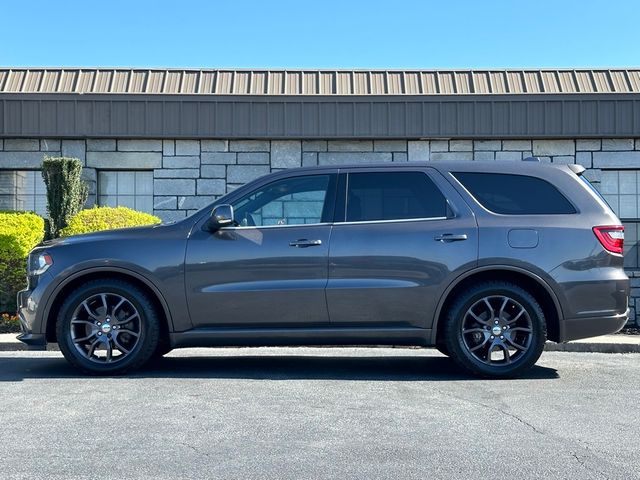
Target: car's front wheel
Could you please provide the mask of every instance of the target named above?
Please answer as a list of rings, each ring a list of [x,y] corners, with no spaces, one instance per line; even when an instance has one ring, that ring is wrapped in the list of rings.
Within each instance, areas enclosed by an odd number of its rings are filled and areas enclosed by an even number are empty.
[[[69,294],[59,311],[56,328],[58,343],[63,354],[70,363],[85,373],[94,374],[120,374],[142,366],[156,351],[159,339],[159,318],[152,302],[144,292],[134,285],[118,279],[98,279],[87,282]]]
[[[534,365],[542,353],[546,339],[546,325],[543,311],[535,297],[522,288],[509,282],[494,281],[480,283],[461,293],[456,299],[449,310],[444,329],[444,339],[446,348],[451,358],[464,368],[476,374],[492,377],[511,377],[519,375]]]

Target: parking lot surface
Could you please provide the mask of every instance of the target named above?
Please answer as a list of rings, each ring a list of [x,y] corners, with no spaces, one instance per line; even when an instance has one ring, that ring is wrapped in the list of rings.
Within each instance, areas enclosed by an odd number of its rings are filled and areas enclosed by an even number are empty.
[[[262,348],[258,349],[192,349],[173,352],[150,367],[126,377],[94,378],[78,375],[57,352],[0,352],[0,477],[4,479],[139,478],[250,478],[277,479],[300,478],[521,478],[640,479],[640,354],[615,354],[547,352],[526,378],[515,380],[484,380],[470,377],[434,350],[375,348]]]

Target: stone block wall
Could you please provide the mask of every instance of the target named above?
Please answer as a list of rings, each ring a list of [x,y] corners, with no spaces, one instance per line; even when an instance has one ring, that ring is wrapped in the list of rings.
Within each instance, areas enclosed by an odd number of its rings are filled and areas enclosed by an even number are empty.
[[[82,160],[85,166],[83,175],[90,185],[90,203],[95,202],[97,174],[100,170],[153,170],[154,213],[165,220],[179,220],[210,203],[220,196],[247,182],[272,171],[302,166],[332,165],[351,163],[431,161],[450,160],[473,161],[519,161],[530,156],[539,156],[541,161],[560,164],[577,163],[587,168],[586,177],[598,187],[604,170],[640,170],[640,139],[627,138],[613,139],[573,139],[551,140],[514,139],[506,140],[489,139],[483,140],[456,139],[410,140],[187,140],[155,139],[134,140],[123,139],[0,139],[0,169],[26,170],[39,169],[44,154],[73,156]],[[636,301],[640,309],[640,269],[628,270],[632,280],[632,321],[635,321]]]
[[[58,157],[63,156],[79,158],[84,163],[83,177],[89,186],[89,194],[88,205],[94,205],[96,196],[96,170],[91,168],[86,168],[86,140],[65,140],[48,138],[36,139],[21,139],[0,139],[0,170],[6,169],[11,170],[40,170],[44,156]]]
[[[154,167],[154,199],[155,213],[165,219],[179,219],[210,203],[218,197],[247,182],[273,171],[303,166],[416,160],[428,160],[429,141],[349,141],[239,140],[163,140],[161,164],[159,168]]]

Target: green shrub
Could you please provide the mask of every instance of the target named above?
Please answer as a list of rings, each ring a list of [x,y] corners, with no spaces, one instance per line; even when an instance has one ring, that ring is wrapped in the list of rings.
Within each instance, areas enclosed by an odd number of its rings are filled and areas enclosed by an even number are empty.
[[[47,208],[48,216],[46,238],[54,238],[59,236],[62,229],[67,226],[70,219],[81,210],[85,203],[88,195],[88,189],[85,183],[81,180],[82,168],[82,163],[78,158],[52,157],[45,156],[42,167],[42,174],[47,192]]]
[[[16,312],[16,292],[26,286],[26,259],[30,250],[42,241],[44,234],[44,221],[40,216],[29,212],[0,212],[0,312]]]
[[[93,207],[95,208],[83,210],[73,217],[69,222],[68,226],[62,229],[61,234],[63,237],[85,233],[121,228],[150,225],[162,222],[159,218],[150,214],[133,210],[125,207]]]

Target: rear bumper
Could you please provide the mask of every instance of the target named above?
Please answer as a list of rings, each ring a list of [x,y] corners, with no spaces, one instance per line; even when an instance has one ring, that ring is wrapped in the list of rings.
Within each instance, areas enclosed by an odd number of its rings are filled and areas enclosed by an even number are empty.
[[[563,342],[580,339],[615,333],[622,329],[627,322],[630,312],[628,308],[625,313],[603,317],[587,317],[576,319],[564,319],[560,341]]]

